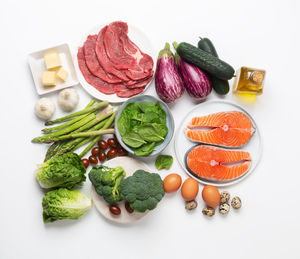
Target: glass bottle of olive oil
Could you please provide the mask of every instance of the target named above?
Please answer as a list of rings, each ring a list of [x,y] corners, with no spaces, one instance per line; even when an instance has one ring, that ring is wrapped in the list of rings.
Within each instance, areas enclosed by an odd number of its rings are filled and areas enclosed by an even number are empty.
[[[256,95],[260,95],[263,93],[263,89],[264,81],[266,75],[266,71],[261,69],[257,69],[245,67],[242,67],[237,71],[235,81],[233,87],[233,93],[238,94]]]

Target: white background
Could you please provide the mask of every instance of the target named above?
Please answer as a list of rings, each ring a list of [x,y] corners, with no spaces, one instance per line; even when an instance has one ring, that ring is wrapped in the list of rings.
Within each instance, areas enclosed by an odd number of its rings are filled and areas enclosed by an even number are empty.
[[[299,99],[299,46],[300,4],[295,1],[126,1],[60,1],[28,1],[2,1],[0,11],[1,53],[0,59],[1,91],[0,95],[1,127],[0,141],[1,145],[0,182],[0,258],[196,258],[300,258],[299,245],[299,179]],[[27,55],[32,52],[62,43],[68,43],[74,52],[80,39],[95,25],[114,20],[123,20],[142,29],[152,41],[157,51],[162,48],[166,41],[186,41],[196,44],[198,36],[203,36],[212,39],[221,57],[236,68],[243,65],[267,69],[267,77],[264,94],[258,98],[256,104],[245,104],[230,94],[225,98],[243,106],[255,119],[261,130],[264,144],[263,160],[257,170],[244,181],[225,190],[242,197],[243,208],[222,218],[218,213],[211,219],[204,217],[201,212],[204,205],[198,195],[199,208],[192,213],[186,213],[180,193],[166,196],[156,209],[139,222],[128,226],[115,225],[103,219],[94,208],[78,221],[61,221],[45,225],[42,221],[41,201],[43,193],[34,179],[35,166],[43,160],[46,147],[29,142],[32,138],[39,134],[43,124],[33,114],[33,106],[37,98],[27,60]],[[177,125],[195,103],[185,94],[171,109]],[[88,102],[89,96],[78,87],[80,94],[80,109]],[[171,171],[187,177],[175,161]],[[155,95],[154,83],[145,93]],[[165,153],[174,154],[172,141]],[[89,195],[90,182],[86,181],[84,190]],[[154,169],[153,161],[148,160],[150,167]],[[212,94],[210,100],[220,98]],[[170,172],[163,171],[162,178]],[[56,101],[56,94],[49,96]]]

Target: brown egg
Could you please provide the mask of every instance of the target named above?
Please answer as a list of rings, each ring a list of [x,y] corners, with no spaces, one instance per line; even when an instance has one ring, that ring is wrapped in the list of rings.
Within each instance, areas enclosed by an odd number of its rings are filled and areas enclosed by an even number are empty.
[[[199,190],[199,186],[198,182],[194,179],[193,178],[189,178],[185,180],[181,188],[181,192],[182,196],[185,201],[191,201],[195,199],[197,195]]]
[[[208,185],[204,187],[202,191],[202,197],[207,206],[215,208],[213,207],[215,207],[219,205],[220,201],[220,194],[217,188],[218,187]]]
[[[175,174],[170,174],[164,178],[163,185],[163,187],[166,193],[169,193],[177,191],[180,187],[182,182],[181,176],[177,174],[173,173]]]

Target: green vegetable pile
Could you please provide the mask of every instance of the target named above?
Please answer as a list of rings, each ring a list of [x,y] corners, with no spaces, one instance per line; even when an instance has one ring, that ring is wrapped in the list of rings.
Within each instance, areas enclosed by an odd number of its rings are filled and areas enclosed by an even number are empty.
[[[166,125],[166,113],[162,108],[159,102],[155,103],[149,102],[143,102],[139,103],[129,103],[126,107],[122,112],[118,120],[117,125],[119,131],[122,137],[122,141],[128,146],[133,149],[136,156],[146,156],[150,154],[154,150],[155,146],[160,145],[164,140],[168,132],[168,129]]]
[[[125,175],[125,170],[121,167],[111,168],[104,166],[95,166],[89,173],[89,178],[98,194],[103,197],[105,201],[111,205],[123,200],[128,201],[131,208],[138,212],[144,212],[147,210],[152,210],[156,207],[158,203],[163,197],[165,193],[163,187],[163,182],[159,174],[154,173],[150,173],[142,170],[138,170],[131,176],[124,179]]]
[[[110,168],[105,166],[99,165],[101,166],[94,166],[92,170],[89,173],[89,178],[95,188],[96,192],[101,196],[103,197],[106,202],[110,204],[114,204],[117,202],[122,200],[119,191],[119,186],[122,180],[126,174],[123,168],[122,167]]]
[[[51,222],[60,219],[76,219],[85,214],[90,207],[92,207],[92,203],[90,199],[86,196],[77,190],[70,190],[63,188],[47,192],[43,198],[42,202],[43,212],[43,218],[44,222]]]
[[[142,170],[137,170],[133,175],[126,178],[121,182],[120,187],[120,192],[122,198],[130,203],[130,207],[134,210],[138,212],[144,212],[147,210],[153,210],[157,205],[163,197],[165,193],[163,187],[163,182],[158,174],[154,173],[150,173]]]
[[[54,120],[45,122],[46,127],[57,123],[63,123],[57,126],[42,129],[42,132],[47,134],[32,139],[32,143],[53,143],[49,148],[46,154],[44,162],[52,157],[59,156],[65,153],[74,151],[86,144],[89,143],[83,151],[78,155],[82,157],[95,145],[102,135],[114,133],[113,125],[117,111],[117,110],[113,112],[111,107],[107,101],[100,102],[95,104],[95,100],[91,100],[89,104],[82,110]]]
[[[84,214],[92,205],[91,200],[78,190],[70,190],[70,189],[86,180],[86,169],[83,164],[80,157],[75,153],[69,152],[59,156],[55,156],[38,166],[36,173],[36,178],[42,188],[49,189],[56,189],[47,192],[43,198],[42,202],[43,210],[43,219],[45,223],[54,221],[58,219],[76,219]]]

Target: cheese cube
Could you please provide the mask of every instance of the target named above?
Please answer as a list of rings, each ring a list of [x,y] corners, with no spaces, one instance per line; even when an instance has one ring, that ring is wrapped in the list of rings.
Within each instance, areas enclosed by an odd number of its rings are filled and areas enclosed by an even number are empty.
[[[54,71],[43,71],[42,76],[42,84],[45,86],[55,86],[56,84],[56,72]]]
[[[59,78],[63,81],[65,82],[66,81],[68,76],[68,72],[62,68],[60,68],[60,69],[57,73],[58,78]]]
[[[51,51],[53,52],[49,52],[44,55],[44,58],[46,65],[47,70],[55,70],[61,67],[61,61],[59,55],[56,51]]]

